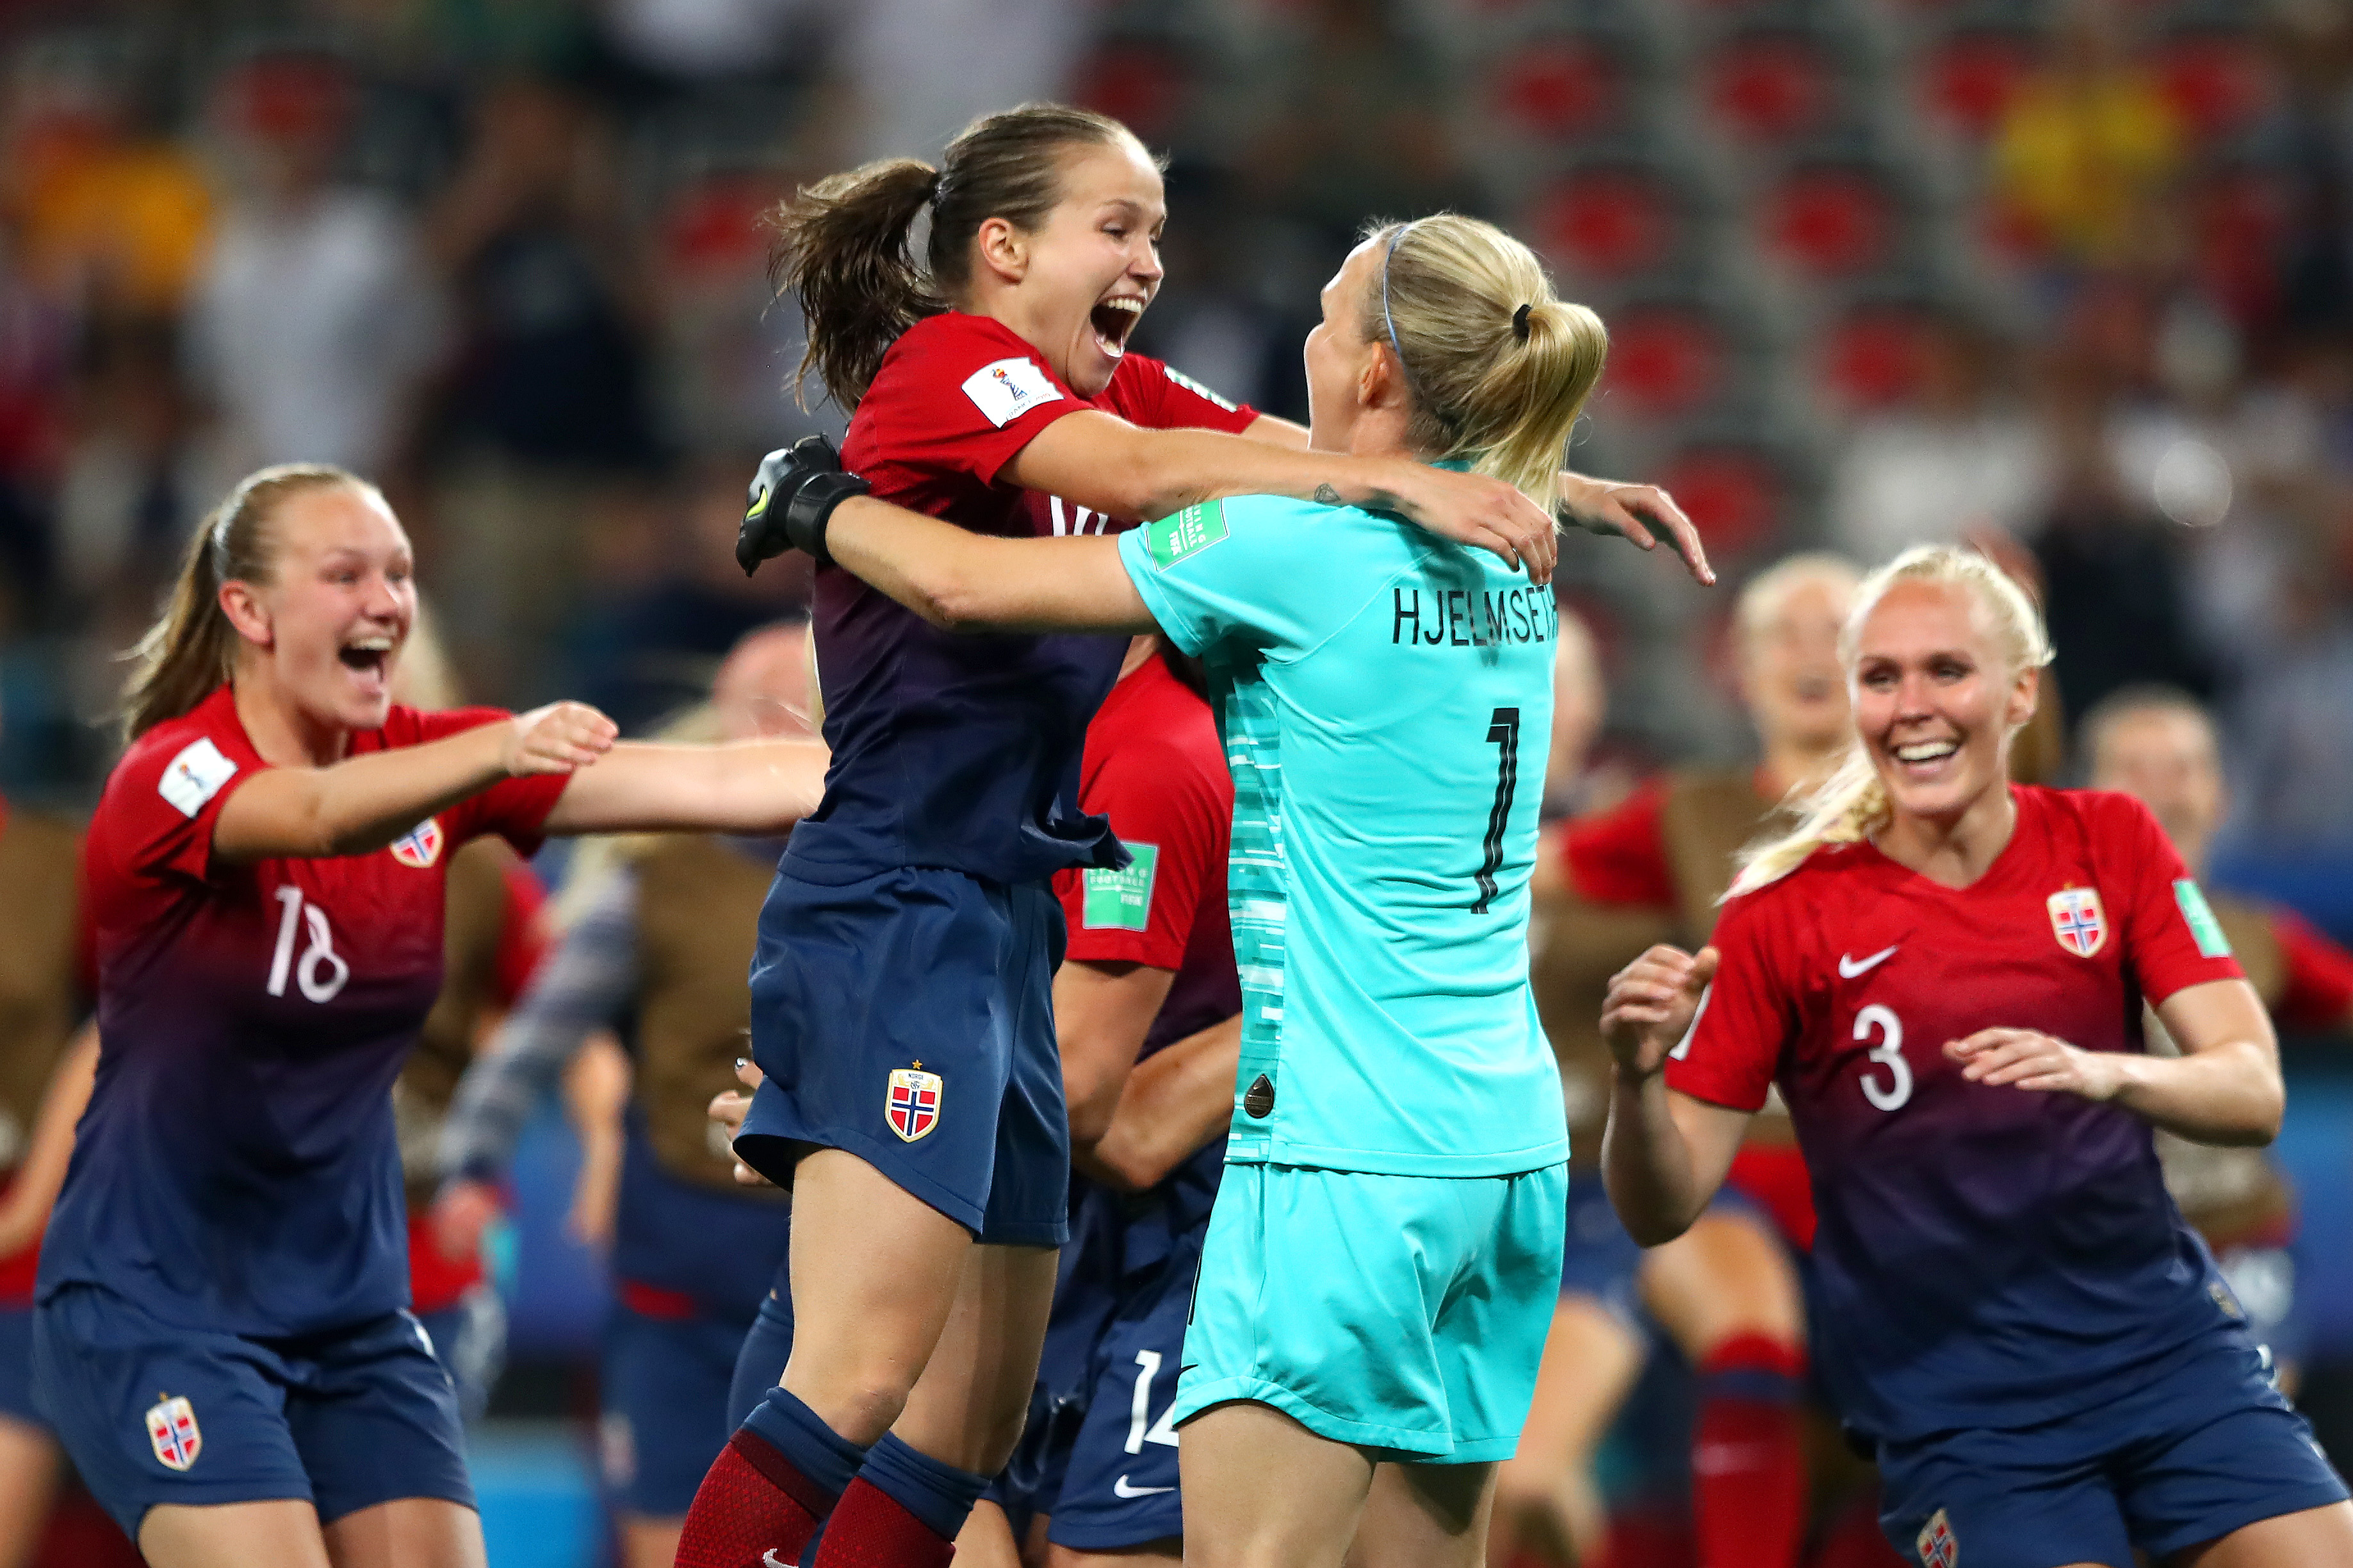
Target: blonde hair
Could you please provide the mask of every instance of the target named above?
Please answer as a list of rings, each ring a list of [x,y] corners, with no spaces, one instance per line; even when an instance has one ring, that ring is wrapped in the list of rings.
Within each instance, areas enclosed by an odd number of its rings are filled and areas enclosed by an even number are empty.
[[[1599,316],[1587,307],[1557,299],[1540,262],[1529,248],[1493,225],[1451,213],[1400,225],[1378,225],[1366,235],[1384,257],[1365,304],[1364,336],[1389,347],[1402,369],[1412,407],[1406,440],[1418,452],[1469,461],[1474,471],[1504,479],[1550,510],[1559,502],[1558,475],[1570,433],[1607,361],[1608,334]]]
[[[2040,611],[2023,588],[1988,556],[1973,550],[1940,545],[1910,549],[1862,581],[1841,637],[1841,658],[1852,679],[1861,630],[1882,598],[1900,582],[1919,582],[1964,587],[1975,596],[2012,676],[2050,664],[2053,654]],[[1820,846],[1862,842],[1886,824],[1892,813],[1885,789],[1867,748],[1857,735],[1835,770],[1816,789],[1792,802],[1800,818],[1788,832],[1748,846],[1738,854],[1739,873],[1724,897],[1728,900],[1767,885],[1799,867]],[[2002,737],[2005,752],[2017,727]]]
[[[230,581],[267,584],[274,574],[278,542],[270,523],[284,501],[312,489],[345,485],[375,496],[376,488],[344,468],[323,464],[289,464],[262,468],[246,478],[208,514],[185,548],[177,578],[163,614],[124,657],[132,664],[119,707],[125,741],[192,710],[231,676],[239,637],[219,603],[220,587]]]
[[[1851,560],[1831,551],[1802,552],[1785,557],[1749,581],[1741,593],[1734,609],[1735,630],[1744,644],[1761,631],[1788,595],[1802,584],[1831,580],[1852,595],[1860,587],[1863,574]]]

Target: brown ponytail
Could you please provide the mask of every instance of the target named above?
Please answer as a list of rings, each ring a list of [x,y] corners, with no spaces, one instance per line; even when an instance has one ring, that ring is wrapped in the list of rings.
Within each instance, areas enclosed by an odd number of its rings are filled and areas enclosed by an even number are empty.
[[[290,464],[260,469],[242,481],[214,509],[189,542],[165,611],[126,656],[133,667],[121,696],[121,717],[126,741],[192,710],[230,676],[239,637],[219,604],[220,587],[228,581],[265,584],[274,575],[276,542],[269,522],[282,501],[310,489],[339,485],[372,491],[374,487],[345,469],[327,465]]]
[[[1031,103],[975,121],[947,146],[940,170],[905,157],[875,162],[803,188],[768,216],[775,237],[768,270],[778,297],[797,295],[807,322],[807,349],[793,380],[798,395],[813,369],[843,412],[854,411],[891,344],[914,322],[950,309],[969,282],[972,243],[985,219],[997,216],[1027,232],[1037,228],[1061,197],[1058,153],[1067,147],[1136,140],[1123,124],[1103,115],[1059,103]],[[913,223],[928,207],[930,236],[921,263],[913,249]]]

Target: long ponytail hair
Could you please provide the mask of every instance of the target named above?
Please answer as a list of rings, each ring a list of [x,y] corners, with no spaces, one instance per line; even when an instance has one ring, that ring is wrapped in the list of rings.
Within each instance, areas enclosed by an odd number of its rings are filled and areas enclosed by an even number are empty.
[[[271,521],[282,502],[307,490],[341,485],[374,493],[374,486],[343,468],[322,464],[290,464],[263,468],[247,477],[216,506],[189,541],[164,612],[125,656],[132,667],[121,700],[120,715],[126,742],[192,710],[231,675],[239,637],[218,602],[225,582],[269,583],[274,575],[278,545]]]
[[[774,237],[768,276],[778,296],[797,295],[807,322],[807,349],[793,380],[797,395],[813,369],[843,412],[855,409],[891,344],[917,321],[944,311],[970,281],[971,245],[985,219],[999,216],[1026,232],[1037,227],[1061,198],[1058,153],[1067,147],[1137,141],[1120,121],[1089,110],[1058,103],[1029,103],[975,121],[947,145],[939,169],[910,157],[877,161],[802,188],[768,216]],[[928,208],[932,221],[923,260],[914,256],[913,226]]]
[[[1910,549],[1862,580],[1841,637],[1841,658],[1852,679],[1861,630],[1882,598],[1899,582],[1913,581],[1962,586],[1974,596],[2007,663],[2010,677],[2048,665],[2054,656],[2040,611],[2022,587],[1989,557],[1975,550],[1936,544]],[[1741,869],[1724,898],[1737,897],[1771,883],[1801,865],[1820,846],[1861,842],[1886,824],[1893,813],[1885,788],[1868,750],[1857,735],[1831,775],[1795,804],[1800,818],[1788,832],[1746,847],[1736,857]],[[2002,738],[2002,752],[2006,763],[2013,730]]]
[[[1608,335],[1599,317],[1585,306],[1556,298],[1542,264],[1526,247],[1493,225],[1452,214],[1442,214],[1403,225],[1377,225],[1366,235],[1384,257],[1365,301],[1364,337],[1388,344],[1402,368],[1412,406],[1407,443],[1419,452],[1470,460],[1473,470],[1508,481],[1550,510],[1558,501],[1558,475],[1570,433],[1607,361]]]

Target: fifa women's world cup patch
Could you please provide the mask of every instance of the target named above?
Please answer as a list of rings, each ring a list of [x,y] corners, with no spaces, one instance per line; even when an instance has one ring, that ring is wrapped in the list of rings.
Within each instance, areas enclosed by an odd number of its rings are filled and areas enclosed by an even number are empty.
[[[1959,1561],[1957,1539],[1950,1525],[1946,1510],[1939,1509],[1917,1534],[1915,1545],[1923,1568],[1957,1568]]]
[[[2054,934],[2061,946],[2080,958],[2094,957],[2105,943],[2109,928],[2098,892],[2089,888],[2069,888],[2050,896],[2047,905]]]
[[[160,1462],[174,1471],[187,1471],[199,1456],[202,1448],[202,1436],[190,1401],[185,1396],[164,1396],[145,1412],[144,1420],[153,1453]]]
[[[938,1074],[919,1070],[915,1068],[891,1069],[886,1095],[886,1119],[892,1131],[903,1141],[913,1143],[935,1129],[940,1117],[944,1080]]]
[[[438,861],[445,843],[445,837],[436,818],[429,817],[389,846],[394,858],[402,864],[416,868],[429,868]]]

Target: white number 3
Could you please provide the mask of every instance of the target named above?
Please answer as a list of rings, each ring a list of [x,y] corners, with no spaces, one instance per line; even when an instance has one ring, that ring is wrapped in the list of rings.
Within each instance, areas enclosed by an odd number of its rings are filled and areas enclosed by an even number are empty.
[[[282,886],[274,895],[284,905],[267,985],[269,995],[284,996],[290,970],[303,997],[313,1003],[324,1004],[338,994],[350,978],[349,963],[334,952],[331,929],[325,911],[315,904],[306,904],[300,889]],[[310,940],[297,963],[293,953],[299,925],[307,925]]]
[[[1903,1027],[1896,1015],[1884,1005],[1875,1004],[1863,1007],[1856,1016],[1852,1037],[1859,1042],[1869,1039],[1875,1026],[1884,1033],[1881,1043],[1868,1053],[1869,1060],[1890,1068],[1890,1080],[1883,1088],[1873,1071],[1866,1069],[1860,1079],[1863,1093],[1872,1105],[1883,1112],[1891,1112],[1904,1106],[1912,1095],[1914,1078],[1908,1064],[1902,1054]]]

